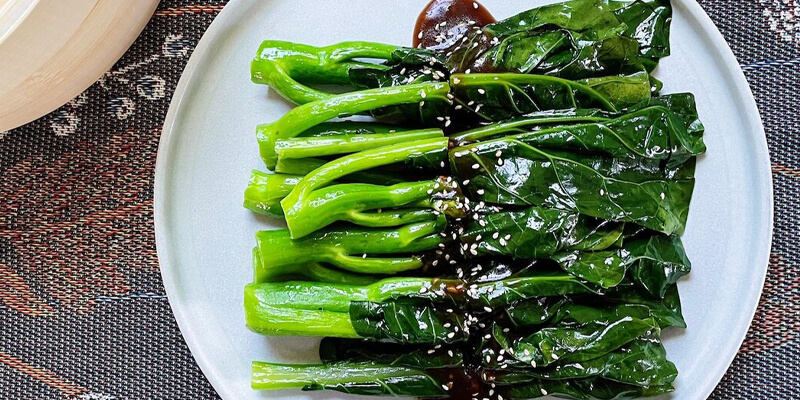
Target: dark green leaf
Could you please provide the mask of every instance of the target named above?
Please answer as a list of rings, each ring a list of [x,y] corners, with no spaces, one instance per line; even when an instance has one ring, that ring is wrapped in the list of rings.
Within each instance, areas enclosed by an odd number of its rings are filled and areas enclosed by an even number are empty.
[[[457,312],[447,312],[445,307],[440,307],[424,301],[404,299],[380,303],[364,302],[352,302],[350,306],[350,315],[355,331],[362,337],[382,341],[398,343],[425,343],[436,344],[453,343],[465,341],[469,336],[464,330],[464,324],[465,314]]]
[[[451,165],[460,180],[469,179],[466,191],[471,199],[479,199],[491,204],[534,205],[549,208],[575,211],[598,218],[636,223],[647,228],[666,233],[681,233],[684,229],[694,183],[693,179],[675,180],[625,180],[604,175],[593,167],[592,163],[596,158],[573,155],[568,158],[557,152],[545,151],[513,139],[474,144],[451,150]]]
[[[632,262],[631,269],[634,280],[655,296],[663,298],[668,288],[675,284],[680,278],[688,274],[691,269],[691,264],[686,255],[680,238],[676,236],[651,235],[640,238],[636,238],[625,243],[625,248],[629,250]]]
[[[427,346],[423,347],[349,339],[325,338],[321,341],[319,353],[323,363],[330,364],[345,362],[352,363],[372,362],[380,364],[425,369],[461,367],[464,363],[464,356],[460,349],[453,347],[439,347]]]

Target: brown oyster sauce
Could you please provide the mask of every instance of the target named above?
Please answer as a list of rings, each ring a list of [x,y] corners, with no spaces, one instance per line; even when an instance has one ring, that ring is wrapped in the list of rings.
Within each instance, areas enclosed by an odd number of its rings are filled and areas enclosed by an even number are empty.
[[[413,42],[414,47],[433,48],[447,47],[458,34],[465,33],[471,25],[482,26],[495,22],[495,19],[485,7],[476,1],[468,0],[431,0],[423,10],[417,20],[414,31]],[[444,39],[441,41],[436,41],[437,36]]]
[[[464,34],[474,26],[480,27],[495,22],[495,19],[485,7],[476,1],[468,0],[431,0],[419,15],[414,30],[413,43],[414,47],[442,49],[455,45],[455,38],[460,34]],[[448,386],[449,399],[458,400],[469,400],[476,396],[480,398],[487,397],[487,386],[481,380],[477,371],[467,368],[449,368],[447,369],[436,369],[426,371],[434,378]],[[466,289],[466,284],[450,284],[444,289],[449,296],[463,296]]]

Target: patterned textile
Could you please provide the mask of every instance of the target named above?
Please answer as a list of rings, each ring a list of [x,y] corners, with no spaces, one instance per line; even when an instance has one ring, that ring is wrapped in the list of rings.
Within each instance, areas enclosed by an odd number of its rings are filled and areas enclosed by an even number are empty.
[[[140,37],[122,59],[92,87],[58,110],[21,128],[0,133],[0,314],[0,399],[218,399],[195,363],[177,328],[160,279],[153,231],[152,208],[153,171],[161,126],[172,94],[184,66],[199,38],[224,5],[224,0],[164,0]],[[736,360],[711,399],[800,399],[800,279],[798,275],[800,222],[800,98],[795,91],[800,79],[800,0],[700,0],[702,4],[721,29],[746,72],[764,118],[771,155],[776,198],[775,236],[769,274],[756,318]]]

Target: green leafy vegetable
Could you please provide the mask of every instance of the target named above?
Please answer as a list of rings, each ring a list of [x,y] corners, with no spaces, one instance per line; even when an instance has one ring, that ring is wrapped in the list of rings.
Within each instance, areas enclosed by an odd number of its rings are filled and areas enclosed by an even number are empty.
[[[334,118],[351,115],[384,107],[402,104],[417,104],[420,112],[425,105],[419,104],[427,99],[428,103],[443,102],[449,105],[449,100],[446,95],[449,91],[449,85],[445,83],[425,83],[360,91],[338,95],[306,103],[291,110],[280,119],[272,123],[257,126],[256,133],[262,158],[269,169],[274,169],[277,161],[277,155],[275,147],[277,140],[295,137],[314,126]]]
[[[514,139],[499,139],[485,143],[479,143],[453,149],[450,156],[452,166],[459,178],[469,180],[466,190],[469,196],[494,204],[536,205],[548,208],[577,211],[590,216],[611,220],[632,222],[651,229],[669,234],[683,232],[688,212],[689,203],[694,185],[693,179],[673,180],[626,180],[606,175],[599,171],[592,158],[582,162],[584,157],[575,155],[569,156],[556,152],[543,150]]]
[[[331,390],[351,394],[400,397],[415,396],[422,396],[430,398],[442,398],[447,396],[446,391],[441,387],[441,383],[420,369],[396,366],[391,366],[368,363],[342,363],[333,365],[287,364],[253,362],[251,380],[253,389],[260,390],[292,389],[313,390]]]
[[[322,262],[329,263],[350,272],[388,274],[423,267],[423,262],[420,256],[414,255],[399,257],[375,257],[379,255],[410,253],[434,249],[441,243],[445,243],[448,239],[438,234],[444,231],[447,224],[442,215],[438,220],[416,223],[393,229],[379,229],[352,228],[346,230],[329,229],[321,230],[300,239],[293,240],[287,229],[261,231],[256,234],[257,246],[263,268],[269,270],[289,265]]]
[[[372,362],[381,364],[425,369],[444,368],[454,368],[464,366],[464,355],[460,349],[456,347],[413,346],[387,343],[379,343],[360,340],[332,338],[326,338],[321,341],[319,353],[323,364],[333,364],[345,362],[350,363],[363,363]]]

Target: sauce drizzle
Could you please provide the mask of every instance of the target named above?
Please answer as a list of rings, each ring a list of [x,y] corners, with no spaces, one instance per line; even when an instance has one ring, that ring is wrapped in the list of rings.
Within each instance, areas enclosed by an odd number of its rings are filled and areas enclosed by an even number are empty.
[[[481,27],[496,21],[489,11],[482,5],[476,1],[470,0],[431,0],[420,14],[415,25],[413,43],[414,47],[419,47],[435,49],[440,49],[449,47],[455,43],[457,37],[466,33],[472,26]]]

